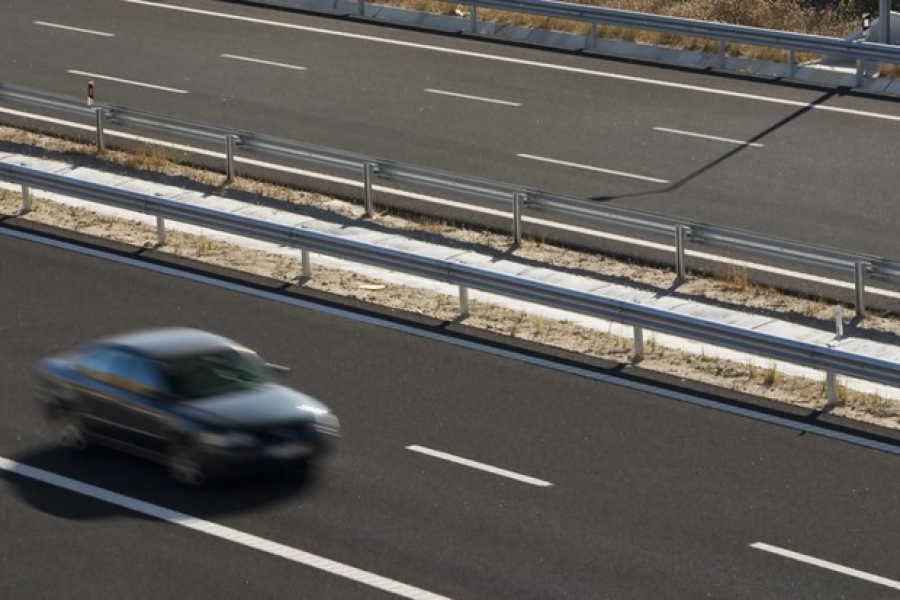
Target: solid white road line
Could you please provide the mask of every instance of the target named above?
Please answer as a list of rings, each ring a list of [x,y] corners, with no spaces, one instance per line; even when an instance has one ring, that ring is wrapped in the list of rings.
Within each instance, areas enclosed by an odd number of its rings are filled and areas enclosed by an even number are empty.
[[[867,581],[894,589],[900,590],[900,582],[875,575],[827,561],[806,555],[781,548],[764,543],[758,542],[750,545],[755,549],[767,552],[849,576]]]
[[[654,127],[653,129],[656,131],[675,134],[727,143],[736,145],[761,148],[765,146],[761,143],[749,142],[728,138],[720,137],[698,133],[662,127]]]
[[[34,21],[34,24],[59,29],[105,37],[114,37],[114,34],[110,33],[80,28],[58,24],[40,21]]]
[[[552,486],[552,483],[503,469],[435,450],[416,445],[409,445],[406,449],[465,466],[505,477],[540,487],[547,487]]]
[[[190,529],[310,567],[403,597],[415,600],[445,600],[445,597],[347,565],[231,528],[197,518],[60,475],[0,457],[0,469],[18,475],[89,497],[176,525]]]
[[[126,3],[161,9],[179,11],[200,15],[321,34],[425,50],[460,56],[464,56],[507,63],[631,82],[744,99],[806,109],[818,110],[878,119],[900,122],[900,116],[864,111],[771,97],[680,83],[600,71],[596,70],[488,54],[392,39],[385,37],[350,33],[294,24],[166,4],[153,0],[121,0]]]
[[[229,54],[220,54],[221,57],[242,61],[265,65],[298,70],[307,70],[307,67],[294,65],[283,63],[241,56]]]
[[[663,184],[669,184],[668,180],[661,179],[608,169],[544,157],[527,154],[517,154],[518,157],[564,166],[604,173],[629,178]]]
[[[185,94],[190,93],[186,90],[172,88],[130,80],[83,71],[70,69],[67,72],[71,74],[84,76],[102,80],[110,81],[147,88],[181,94]]]
[[[430,93],[443,95],[460,98],[473,100],[515,107],[521,106],[521,103],[512,102],[484,97],[464,94],[428,88],[424,90]]]

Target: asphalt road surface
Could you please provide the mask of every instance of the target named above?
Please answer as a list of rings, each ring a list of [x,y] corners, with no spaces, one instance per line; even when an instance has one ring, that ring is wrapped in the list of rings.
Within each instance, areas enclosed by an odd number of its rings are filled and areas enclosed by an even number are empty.
[[[176,3],[135,0],[96,0],[88,6],[80,2],[0,0],[0,53],[3,57],[2,81],[50,92],[83,96],[87,80],[94,80],[98,101],[204,122],[282,136],[304,142],[579,196],[628,207],[894,258],[896,141],[900,127],[900,107],[895,100],[851,95],[833,90],[765,82],[492,43],[211,0],[188,0]]]
[[[889,598],[900,591],[898,455],[806,431],[732,414],[690,402],[671,387],[631,386],[629,377],[599,368],[573,373],[475,344],[448,344],[440,331],[313,302],[287,303],[275,286],[244,286],[153,271],[126,254],[114,260],[11,237],[0,227],[0,509],[0,597],[382,598]],[[344,436],[338,453],[307,480],[253,479],[196,491],[170,484],[162,467],[101,450],[79,456],[58,448],[35,406],[31,368],[36,359],[111,332],[160,325],[198,326],[225,334],[294,369],[288,382],[326,401],[341,416]]]

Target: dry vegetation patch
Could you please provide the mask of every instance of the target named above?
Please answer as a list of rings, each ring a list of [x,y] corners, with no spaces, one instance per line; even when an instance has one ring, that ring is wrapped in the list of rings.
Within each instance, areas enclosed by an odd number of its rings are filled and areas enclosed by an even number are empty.
[[[865,3],[856,1],[834,2],[802,2],[790,0],[582,0],[574,3],[628,11],[731,24],[835,37],[845,37],[858,28]],[[613,26],[598,27],[598,35],[605,38],[709,52],[717,50],[717,42],[698,38],[689,38]],[[521,26],[536,29],[545,29],[583,35],[588,33],[588,25],[580,22],[554,19],[514,12],[483,9],[478,12],[479,19],[507,26]],[[468,16],[469,10],[465,5],[431,0],[378,0],[381,4],[445,15]],[[786,53],[777,49],[737,44],[729,44],[726,50],[730,55],[777,62],[786,60]],[[798,56],[798,60],[806,60],[814,57]]]

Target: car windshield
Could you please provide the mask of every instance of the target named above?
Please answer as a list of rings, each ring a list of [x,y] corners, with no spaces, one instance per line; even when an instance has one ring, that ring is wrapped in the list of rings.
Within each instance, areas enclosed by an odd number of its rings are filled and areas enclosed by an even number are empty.
[[[214,353],[182,357],[166,361],[165,368],[172,390],[177,397],[185,399],[196,399],[234,392],[261,384],[271,380],[263,362],[256,356],[230,349]]]

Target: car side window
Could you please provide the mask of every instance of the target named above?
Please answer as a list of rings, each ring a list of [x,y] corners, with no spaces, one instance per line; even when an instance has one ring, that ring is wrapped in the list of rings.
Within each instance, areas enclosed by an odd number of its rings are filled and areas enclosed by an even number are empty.
[[[124,351],[117,351],[113,359],[113,365],[115,381],[113,382],[116,386],[137,394],[148,396],[158,394],[166,389],[164,381],[155,363],[144,357]]]
[[[112,349],[103,347],[94,347],[88,349],[75,359],[75,368],[87,376],[102,381],[109,382],[109,378],[113,375],[114,362],[116,351]]]

